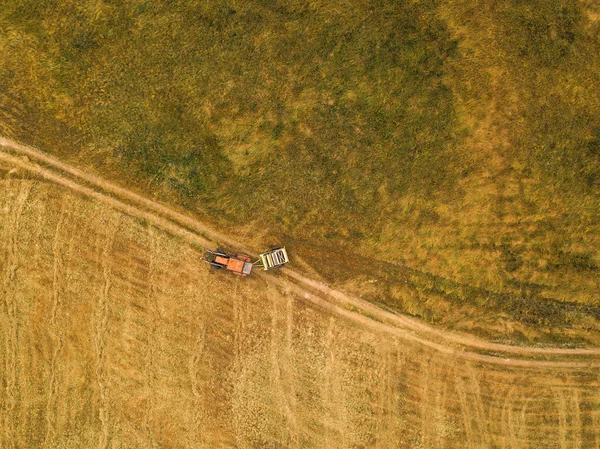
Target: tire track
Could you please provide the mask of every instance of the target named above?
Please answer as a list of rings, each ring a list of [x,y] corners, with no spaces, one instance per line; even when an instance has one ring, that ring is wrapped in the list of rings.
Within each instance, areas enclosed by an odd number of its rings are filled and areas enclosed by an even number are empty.
[[[196,291],[197,295],[192,295],[196,304],[201,305],[196,316],[201,319],[197,322],[198,324],[193,328],[196,333],[192,335],[194,343],[191,349],[191,353],[188,362],[188,370],[193,404],[191,416],[191,422],[190,429],[192,437],[188,439],[188,447],[193,448],[202,448],[206,447],[206,439],[204,429],[206,417],[205,410],[206,395],[203,386],[205,385],[202,370],[205,366],[204,360],[206,353],[207,340],[206,327],[207,306],[204,299],[200,293],[200,287]],[[234,315],[235,313],[235,301],[238,295],[234,295]],[[202,288],[209,288],[205,284]],[[235,339],[238,334],[234,334]]]
[[[440,381],[442,375],[438,366],[430,359],[426,367],[428,373],[424,382],[426,393],[424,400],[425,404],[423,408],[429,413],[429,425],[424,428],[422,433],[423,441],[428,441],[430,445],[425,445],[425,447],[442,447],[441,439],[444,433],[444,422],[443,401],[445,397],[444,384]]]
[[[425,373],[422,379],[422,390],[421,394],[422,398],[421,409],[421,428],[420,441],[422,446],[427,447],[432,447],[432,436],[434,429],[433,430],[434,419],[431,402],[431,389],[433,382],[431,379],[432,374],[430,359],[424,363],[424,369]]]
[[[156,292],[155,278],[155,259],[157,252],[157,244],[155,232],[153,227],[149,225],[148,230],[150,244],[148,277],[149,293],[148,297],[150,317],[150,324],[148,332],[147,345],[147,349],[145,357],[145,386],[147,402],[144,424],[148,441],[151,447],[155,449],[159,446],[155,435],[152,429],[152,423],[154,415],[155,405],[156,400],[153,386],[155,374],[154,359],[155,359],[154,346],[156,342],[156,332],[157,326],[156,322],[160,317],[160,312]]]
[[[244,336],[246,335],[246,326],[245,311],[243,305],[244,302],[239,294],[239,287],[237,284],[233,286],[233,297],[232,304],[233,308],[234,346],[234,367],[235,373],[239,375],[242,371],[243,343]]]
[[[572,396],[570,398],[571,405],[570,409],[572,417],[572,432],[574,444],[572,447],[575,449],[582,449],[583,445],[583,430],[581,413],[580,406],[580,399],[578,391],[574,391]]]
[[[290,367],[292,367],[291,346],[293,320],[292,313],[292,297],[287,295],[284,314],[279,311],[281,307],[277,294],[272,294],[273,300],[271,316],[271,346],[270,351],[274,382],[277,388],[277,394],[290,430],[290,443],[293,447],[297,447],[299,442],[298,437],[298,425],[296,419],[296,402],[294,384]],[[286,315],[285,316],[285,331],[283,336],[279,331],[279,315]],[[280,347],[283,342],[283,348]]]
[[[442,382],[438,382],[442,384],[442,387],[437,389],[434,400],[435,408],[435,419],[434,421],[439,425],[437,435],[433,435],[434,443],[433,447],[437,447],[439,448],[444,446],[443,438],[447,435],[448,431],[446,424],[446,411],[445,407],[447,396],[447,384]],[[441,381],[443,373],[438,373],[435,380]]]
[[[15,449],[15,430],[15,411],[17,404],[18,387],[17,382],[17,368],[18,358],[17,354],[18,338],[18,312],[17,303],[14,297],[14,283],[19,265],[18,246],[18,236],[20,228],[20,220],[32,187],[33,183],[20,183],[15,205],[13,208],[14,212],[6,229],[7,235],[7,245],[5,257],[6,263],[3,285],[4,302],[7,313],[8,329],[6,337],[6,357],[5,368],[6,378],[5,395],[6,399],[4,421],[5,437],[10,449]]]
[[[558,429],[558,438],[561,449],[582,449],[582,423],[579,402],[579,395],[577,391],[573,392],[565,391],[561,389],[553,389],[553,398],[557,408],[559,424]]]
[[[493,447],[492,444],[488,417],[485,411],[484,401],[482,397],[480,383],[477,379],[477,375],[474,371],[472,366],[468,366],[468,370],[469,377],[468,377],[470,386],[469,391],[473,393],[474,398],[472,402],[475,413],[475,421],[479,437],[479,447]]]
[[[56,379],[57,362],[63,346],[64,336],[57,324],[57,317],[61,304],[61,293],[60,280],[62,276],[63,264],[60,248],[60,237],[64,223],[65,213],[65,203],[63,199],[58,222],[54,232],[53,255],[52,305],[49,328],[53,338],[56,343],[51,362],[49,391],[46,409],[46,418],[47,426],[44,444],[48,444],[52,437],[56,435],[55,429],[56,425],[56,398],[57,394]]]
[[[457,374],[455,381],[456,392],[459,398],[461,413],[463,420],[463,425],[465,432],[466,439],[465,444],[468,449],[482,449],[473,442],[475,441],[471,418],[470,407],[463,379]]]
[[[33,242],[35,246],[34,256],[36,265],[43,263],[42,235],[44,232],[47,224],[48,206],[48,201],[49,199],[43,188],[36,192],[36,207],[38,211],[35,222],[35,228]]]
[[[509,417],[511,424],[511,436],[513,439],[511,445],[511,449],[519,449],[524,447],[527,443],[528,434],[527,421],[527,412],[531,402],[531,398],[526,398],[520,409],[509,409]]]
[[[323,377],[322,393],[323,411],[323,437],[324,445],[321,447],[331,447],[331,440],[330,442],[333,424],[332,396],[334,371],[335,355],[333,351],[333,334],[334,320],[332,316],[328,322],[324,345],[325,350],[326,348],[325,359],[325,363]]]
[[[385,311],[363,300],[346,295],[285,268],[281,270],[283,276],[272,278],[283,283],[285,278],[293,283],[292,289],[307,300],[324,309],[371,328],[397,335],[404,339],[454,357],[497,365],[539,368],[589,368],[600,365],[600,348],[589,348],[573,349],[542,347],[522,347],[491,343],[470,335],[458,334],[435,328],[418,320]],[[5,147],[0,154],[0,158],[45,178],[108,204],[119,210],[158,226],[176,235],[182,236],[190,242],[205,246],[212,245],[211,241],[200,234],[219,240],[250,254],[254,252],[224,235],[183,214],[174,211],[164,206],[67,165],[34,149],[0,138],[0,145]],[[9,155],[8,151],[34,158],[36,162],[48,165],[51,170]],[[568,361],[535,359],[536,355],[550,357],[573,357]],[[508,354],[530,359],[507,359]],[[494,356],[485,353],[493,352]]]
[[[193,418],[195,430],[197,435],[200,435],[200,447],[204,447],[203,428],[203,424],[204,418],[203,414],[205,397],[201,382],[199,382],[198,377],[200,373],[200,367],[204,355],[206,344],[206,328],[202,322],[197,336],[194,350],[189,361],[189,372],[191,384],[191,388],[195,404]]]
[[[596,429],[600,429],[600,410],[592,410],[591,413],[592,428]],[[599,431],[595,433],[594,437],[595,449],[600,449],[600,431]],[[596,396],[598,399],[598,403],[600,403],[600,396]]]
[[[527,410],[529,405],[532,399],[527,397],[522,406],[520,415],[519,420],[520,427],[517,427],[517,432],[519,433],[521,441],[526,442],[528,438],[527,417]]]
[[[502,449],[522,449],[526,443],[526,410],[531,399],[527,397],[520,409],[516,408],[519,403],[515,402],[515,397],[521,396],[516,394],[518,382],[509,388],[506,394],[501,414],[500,438],[502,442]]]
[[[555,390],[553,395],[555,403],[557,408],[558,416],[558,439],[561,449],[571,449],[567,444],[567,413],[565,399],[561,390]]]
[[[404,366],[405,360],[401,358],[400,352],[395,343],[388,346],[383,343],[378,346],[380,359],[382,364],[381,375],[382,382],[380,386],[378,402],[379,412],[377,430],[376,434],[379,435],[375,446],[376,448],[391,447],[400,437],[396,415],[394,411],[400,407],[400,392],[397,384],[399,375]]]
[[[98,445],[99,449],[107,449],[109,442],[109,422],[110,418],[109,395],[109,391],[106,378],[106,354],[105,350],[108,321],[108,304],[111,285],[111,276],[112,274],[110,257],[120,222],[120,215],[116,215],[116,222],[109,229],[101,254],[102,284],[100,289],[96,315],[95,344],[97,353],[96,370],[97,382],[99,390],[100,396],[99,417],[101,425],[101,433]]]
[[[295,366],[294,360],[293,345],[294,309],[294,301],[292,295],[286,293],[286,300],[285,311],[286,323],[284,354],[283,366],[286,367],[285,385],[287,393],[287,404],[291,414],[291,423],[292,441],[297,447],[300,443],[299,428],[297,420],[297,401],[294,377],[294,372],[292,368]]]
[[[501,421],[501,432],[503,436],[502,443],[503,449],[515,449],[514,442],[516,437],[513,419],[512,404],[512,397],[516,387],[511,385],[506,393],[500,419]]]

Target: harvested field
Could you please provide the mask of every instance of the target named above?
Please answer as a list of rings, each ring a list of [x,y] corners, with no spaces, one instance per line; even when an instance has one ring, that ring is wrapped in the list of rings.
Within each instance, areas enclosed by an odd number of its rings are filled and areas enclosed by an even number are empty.
[[[277,274],[240,279],[210,270],[201,260],[201,248],[193,241],[117,208],[100,197],[91,198],[5,163],[0,166],[0,272],[1,276],[0,339],[0,448],[276,447],[525,448],[600,448],[600,377],[597,352],[561,353],[511,350],[516,360],[500,359],[485,349],[458,351],[459,338],[450,334],[435,341],[370,318],[318,304],[287,276]]]

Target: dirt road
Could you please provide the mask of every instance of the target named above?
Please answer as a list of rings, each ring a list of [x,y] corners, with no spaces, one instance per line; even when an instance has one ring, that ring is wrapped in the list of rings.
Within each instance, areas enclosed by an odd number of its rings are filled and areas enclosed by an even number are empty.
[[[473,336],[457,334],[439,329],[414,319],[385,311],[359,298],[350,296],[301,275],[290,269],[283,269],[284,277],[298,285],[298,293],[315,303],[367,325],[374,326],[383,331],[396,333],[447,353],[452,352],[461,357],[490,363],[528,365],[531,361],[519,360],[510,360],[509,355],[525,357],[546,356],[556,358],[588,356],[587,360],[577,363],[555,360],[551,362],[532,362],[574,367],[600,363],[600,348],[575,349],[544,347],[521,347],[491,343]],[[56,183],[67,187],[88,197],[98,199],[130,215],[140,218],[203,247],[213,247],[216,241],[250,254],[256,255],[256,251],[205,225],[194,218],[175,211],[161,204],[68,165],[37,150],[0,137],[0,159]],[[496,357],[485,357],[481,352],[496,352]],[[372,317],[372,324],[363,318]],[[384,328],[383,323],[394,328]]]
[[[600,355],[597,349],[524,348],[493,344],[469,336],[446,332],[398,315],[391,314],[305,278],[290,270],[242,279],[213,272],[201,260],[201,248],[218,242],[254,253],[188,217],[11,142],[0,141],[0,186],[0,447],[118,448],[123,447],[243,447],[558,448],[600,448]]]

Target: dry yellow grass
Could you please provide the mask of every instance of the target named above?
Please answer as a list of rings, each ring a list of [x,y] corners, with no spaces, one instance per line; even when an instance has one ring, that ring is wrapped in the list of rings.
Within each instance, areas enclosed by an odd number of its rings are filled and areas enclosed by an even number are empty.
[[[597,448],[600,439],[599,376],[596,369],[519,368],[466,362],[394,335],[367,328],[315,307],[268,277],[240,279],[209,271],[197,247],[97,201],[79,197],[62,187],[40,181],[18,179],[4,171],[0,187],[0,263],[2,303],[0,315],[0,447],[15,448],[279,447],[522,448],[530,447]]]

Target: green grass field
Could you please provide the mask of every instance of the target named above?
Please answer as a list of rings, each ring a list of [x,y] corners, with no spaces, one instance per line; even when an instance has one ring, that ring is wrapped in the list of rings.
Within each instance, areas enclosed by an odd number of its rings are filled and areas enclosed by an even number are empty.
[[[522,1],[447,0],[346,2],[342,1],[156,1],[122,2],[111,0],[62,1],[5,0],[0,11],[0,132],[169,203],[183,207],[259,248],[276,243],[286,243],[297,268],[382,305],[444,326],[479,333],[493,339],[527,342],[599,342],[600,310],[600,6],[590,0]]]

